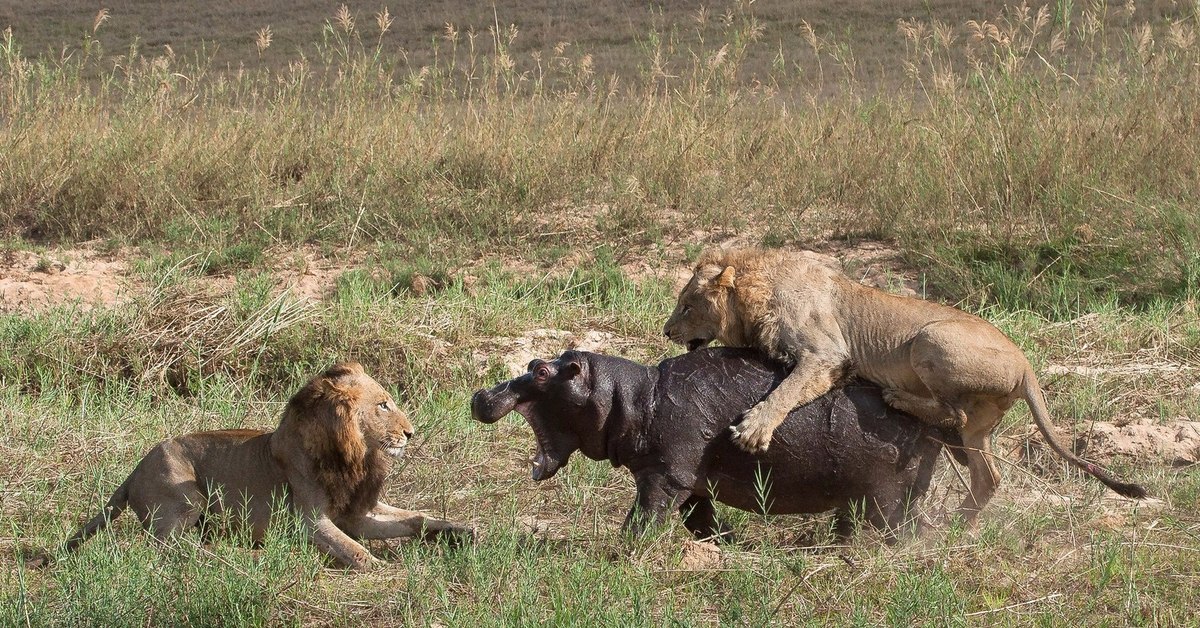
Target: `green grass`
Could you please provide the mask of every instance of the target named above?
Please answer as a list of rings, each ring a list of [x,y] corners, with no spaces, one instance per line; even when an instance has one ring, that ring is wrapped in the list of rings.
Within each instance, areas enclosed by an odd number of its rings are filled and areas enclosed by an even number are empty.
[[[700,25],[690,4],[622,11],[619,26],[609,3],[554,6],[542,24],[525,5],[497,8],[501,32],[488,34],[491,10],[450,6],[461,18],[416,10],[379,41],[370,8],[355,7],[358,27],[274,22],[275,42],[258,58],[251,37],[259,16],[217,14],[218,51],[194,55],[204,34],[189,21],[173,57],[163,52],[161,32],[137,33],[119,13],[97,31],[64,20],[74,5],[50,2],[0,44],[0,232],[5,253],[34,251],[33,271],[50,272],[61,248],[83,247],[130,258],[136,296],[118,307],[0,311],[0,625],[268,624],[475,625],[1185,625],[1195,623],[1200,473],[1151,461],[1116,460],[1114,471],[1145,483],[1160,501],[1131,507],[1029,441],[1030,416],[1022,404],[1009,413],[996,435],[1006,481],[975,532],[949,527],[917,542],[887,547],[869,530],[847,546],[833,545],[830,516],[772,518],[725,510],[741,542],[698,568],[679,522],[633,543],[618,532],[634,491],[627,472],[577,456],[550,482],[529,481],[530,430],[514,417],[486,427],[469,421],[470,392],[508,377],[507,358],[523,346],[546,358],[567,347],[567,339],[529,340],[534,330],[612,334],[604,351],[651,363],[678,352],[660,334],[681,276],[705,247],[726,242],[851,251],[863,239],[900,251],[885,271],[993,321],[1027,351],[1036,368],[1162,365],[1159,369],[1042,376],[1054,421],[1068,434],[1097,421],[1200,416],[1194,373],[1199,345],[1198,136],[1196,11],[1054,2],[1044,17],[934,3],[912,10],[761,1],[718,8]],[[51,568],[24,569],[25,554],[54,548],[96,510],[154,442],[196,429],[275,426],[285,398],[314,373],[338,359],[359,359],[411,414],[420,436],[391,479],[387,502],[478,525],[479,543],[460,548],[406,541],[372,543],[385,565],[362,575],[331,568],[285,524],[259,549],[236,538],[186,536],[165,546],[152,543],[129,517]],[[281,270],[302,271],[313,264],[336,270],[322,299],[313,302],[281,290]],[[946,465],[926,505],[935,512],[958,505],[962,484]],[[966,18],[997,28],[974,42]],[[514,39],[504,27],[506,8],[522,19]],[[40,54],[60,41],[70,42],[69,56]],[[441,38],[445,20],[459,25],[458,38]],[[558,35],[576,44],[554,53]],[[465,27],[479,26],[473,50]]]
[[[848,547],[829,547],[829,518],[765,517],[728,511],[743,544],[723,551],[721,562],[696,571],[680,566],[686,533],[677,522],[643,542],[629,544],[618,532],[634,488],[627,472],[576,456],[554,481],[533,485],[525,461],[532,443],[528,428],[514,418],[489,427],[468,421],[469,392],[505,376],[486,356],[507,350],[503,340],[533,327],[617,330],[613,352],[648,361],[673,353],[656,331],[670,304],[668,286],[630,280],[601,255],[575,274],[525,279],[497,269],[481,275],[469,295],[455,280],[444,290],[419,296],[370,282],[343,287],[299,324],[259,335],[233,355],[205,352],[271,304],[264,276],[251,274],[189,306],[194,313],[224,303],[224,317],[186,349],[138,342],[154,321],[188,322],[187,314],[151,301],[82,316],[65,310],[0,317],[5,344],[22,349],[0,368],[0,404],[6,409],[3,526],[12,548],[52,549],[98,506],[151,444],[169,435],[205,428],[273,425],[289,392],[334,358],[355,357],[392,390],[414,418],[421,439],[392,478],[388,501],[477,524],[483,533],[478,544],[459,549],[406,541],[371,545],[389,564],[362,576],[321,567],[321,557],[287,530],[261,550],[232,538],[200,546],[194,534],[167,548],[157,547],[127,518],[87,545],[81,555],[44,570],[25,571],[10,552],[1,613],[11,623],[97,623],[189,620],[198,623],[558,623],[581,625],[821,623],[966,623],[970,612],[1003,624],[1119,617],[1124,623],[1193,621],[1194,593],[1173,574],[1194,574],[1197,474],[1119,463],[1116,470],[1146,483],[1167,504],[1129,512],[1106,501],[1099,486],[1040,451],[1024,462],[1006,451],[1005,484],[976,535],[949,530],[920,543],[888,549],[869,531]],[[1146,356],[1189,353],[1197,346],[1176,346],[1195,319],[1172,308],[1136,314],[1115,308],[1088,322],[1049,327],[1036,314],[992,312],[992,318],[1030,351],[1036,363],[1068,361],[1118,356],[1134,345]],[[1061,427],[1087,423],[1116,398],[1123,414],[1175,383],[1161,378],[1102,378],[1103,396],[1091,378],[1049,378],[1051,411]],[[176,354],[195,355],[212,368],[191,370],[186,390],[140,368]],[[953,506],[961,494],[951,470],[942,470],[932,505]],[[1030,420],[1022,405],[1010,414],[999,436],[1026,434]],[[176,279],[181,287],[206,280],[198,275]],[[83,340],[125,344],[96,350]],[[1200,411],[1193,396],[1185,412]]]

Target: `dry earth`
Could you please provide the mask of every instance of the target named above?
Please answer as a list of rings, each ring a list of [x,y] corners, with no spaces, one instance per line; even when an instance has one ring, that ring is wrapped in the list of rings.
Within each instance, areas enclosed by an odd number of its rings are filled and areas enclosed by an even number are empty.
[[[130,276],[127,262],[121,258],[109,257],[87,249],[52,249],[40,254],[24,251],[7,251],[0,260],[0,311],[33,311],[49,307],[76,303],[84,310],[99,306],[117,306],[129,300],[136,291],[145,289],[140,282]]]

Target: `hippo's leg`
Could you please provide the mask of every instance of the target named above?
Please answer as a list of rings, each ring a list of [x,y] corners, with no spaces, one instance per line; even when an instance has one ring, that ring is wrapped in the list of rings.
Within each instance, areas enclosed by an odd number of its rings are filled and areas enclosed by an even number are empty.
[[[711,539],[721,543],[733,542],[732,530],[718,519],[712,499],[705,497],[691,496],[680,505],[679,510],[684,517],[684,526],[698,539],[702,540]]]
[[[904,523],[904,501],[896,491],[889,490],[880,495],[869,496],[839,509],[835,514],[835,532],[839,540],[847,540],[854,535],[861,523],[865,521],[880,532],[886,543],[891,544],[896,542],[895,530]]]
[[[834,531],[838,540],[843,541],[847,540],[853,536],[859,527],[860,516],[856,513],[856,509],[849,507],[839,509],[835,514],[834,525]]]
[[[637,494],[635,503],[629,512],[623,526],[624,530],[634,537],[640,537],[647,529],[661,525],[670,513],[678,508],[689,496],[690,492],[679,488],[663,474],[648,474],[636,478]]]

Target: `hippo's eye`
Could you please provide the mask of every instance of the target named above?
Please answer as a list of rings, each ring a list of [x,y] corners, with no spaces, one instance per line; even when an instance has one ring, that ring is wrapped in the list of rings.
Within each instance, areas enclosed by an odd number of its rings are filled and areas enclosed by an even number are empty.
[[[692,309],[691,305],[686,305],[682,308],[681,313],[681,315],[688,315]]]

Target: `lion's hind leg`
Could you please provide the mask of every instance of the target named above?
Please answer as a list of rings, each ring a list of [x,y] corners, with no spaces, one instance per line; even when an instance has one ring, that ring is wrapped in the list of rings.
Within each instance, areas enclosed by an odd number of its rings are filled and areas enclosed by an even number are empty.
[[[192,480],[169,486],[161,486],[152,493],[155,499],[151,501],[140,499],[130,501],[130,505],[139,518],[144,528],[160,541],[164,541],[177,534],[196,526],[205,509],[205,497],[196,481]]]
[[[961,433],[964,449],[966,453],[970,478],[970,491],[957,512],[967,524],[973,524],[979,513],[992,497],[1001,481],[1001,476],[991,448],[991,434],[1006,409],[987,399],[980,398],[967,406],[969,421]]]
[[[884,401],[891,407],[914,416],[925,423],[937,427],[956,430],[961,430],[966,423],[967,417],[965,411],[933,398],[920,396],[901,389],[891,388],[883,390]]]

